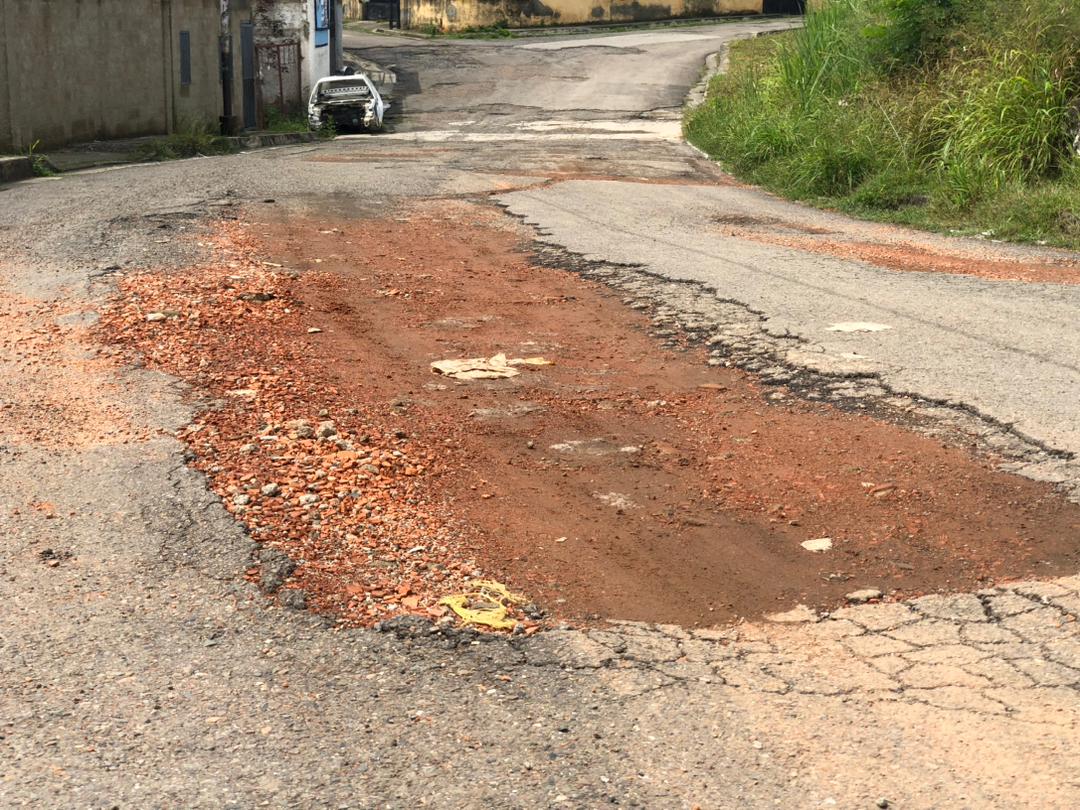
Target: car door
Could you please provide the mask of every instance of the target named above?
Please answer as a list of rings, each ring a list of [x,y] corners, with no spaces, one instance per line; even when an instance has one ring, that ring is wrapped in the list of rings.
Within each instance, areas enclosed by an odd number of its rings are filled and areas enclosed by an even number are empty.
[[[364,74],[363,78],[369,89],[373,102],[373,109],[374,113],[373,122],[373,128],[378,129],[382,128],[385,111],[385,104],[380,94],[368,77]]]

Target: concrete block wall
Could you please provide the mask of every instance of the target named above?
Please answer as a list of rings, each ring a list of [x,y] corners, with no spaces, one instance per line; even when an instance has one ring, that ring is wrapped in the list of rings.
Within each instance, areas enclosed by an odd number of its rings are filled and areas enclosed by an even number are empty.
[[[506,23],[513,27],[591,23],[632,22],[689,17],[703,17],[741,14],[762,13],[762,0],[657,0],[653,2],[638,0],[402,0],[403,26],[414,28],[433,26],[443,30],[458,30]]]
[[[218,53],[220,0],[0,0],[0,151],[23,151],[39,140],[43,148],[81,141],[165,133],[198,121],[216,126],[222,106]],[[191,35],[192,84],[181,88],[179,36],[183,29]]]

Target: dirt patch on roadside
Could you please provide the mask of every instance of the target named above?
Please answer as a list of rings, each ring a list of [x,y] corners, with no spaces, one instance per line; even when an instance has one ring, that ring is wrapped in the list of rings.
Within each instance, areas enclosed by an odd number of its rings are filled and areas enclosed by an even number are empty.
[[[1065,260],[1039,262],[982,258],[964,254],[959,250],[949,253],[915,245],[845,239],[835,235],[829,239],[830,231],[774,219],[761,220],[751,217],[717,218],[721,233],[725,236],[865,262],[893,270],[942,273],[973,276],[989,280],[1073,284],[1080,284],[1080,262]]]
[[[441,498],[426,483],[447,466],[445,449],[436,442],[416,443],[405,419],[384,407],[384,402],[327,374],[330,359],[311,314],[296,298],[297,279],[277,265],[257,259],[261,244],[243,224],[227,223],[203,243],[213,248],[213,261],[178,273],[141,273],[121,278],[113,306],[103,314],[98,333],[105,341],[121,346],[131,360],[168,372],[191,384],[205,409],[179,436],[194,450],[193,465],[207,475],[215,493],[258,542],[285,555],[248,572],[249,578],[274,593],[288,606],[306,605],[339,618],[342,624],[365,625],[403,613],[424,613],[436,619],[448,611],[437,603],[442,595],[464,591],[467,578],[483,576],[470,549],[476,530],[455,521]],[[313,272],[305,283],[333,287],[340,279]],[[526,631],[539,625],[522,621]]]
[[[100,352],[79,340],[88,314],[64,300],[36,301],[0,291],[0,321],[5,325],[0,340],[0,417],[3,425],[0,442],[10,447],[31,446],[50,449],[90,448],[95,446],[124,443],[146,439],[147,431],[136,424],[122,400],[121,383],[115,378],[116,366],[108,357],[108,351]]]
[[[664,351],[647,332],[649,318],[624,306],[614,293],[573,273],[534,266],[520,250],[522,235],[500,215],[465,204],[437,204],[390,220],[329,222],[292,219],[235,227],[221,238],[237,258],[233,265],[124,289],[127,300],[166,298],[180,315],[160,325],[128,320],[112,324],[113,334],[158,364],[221,396],[227,404],[205,415],[188,437],[219,492],[260,538],[302,561],[292,583],[311,592],[315,606],[361,624],[406,609],[424,610],[476,571],[503,580],[559,614],[709,625],[787,609],[798,603],[834,608],[848,591],[871,586],[900,597],[938,589],[970,589],[1007,577],[1074,572],[1080,557],[1080,509],[1058,498],[1049,487],[1005,474],[929,438],[823,405],[795,401],[735,370],[709,368],[698,350]],[[544,356],[556,362],[506,379],[460,381],[432,374],[431,361],[486,356],[502,351],[513,357]],[[303,417],[315,428],[326,413],[352,450],[297,436],[289,421]],[[380,458],[372,478],[341,478],[365,434]],[[280,506],[261,487],[283,479],[289,495]],[[832,550],[810,553],[800,543],[829,536]],[[240,295],[261,291],[274,296],[262,303]],[[249,266],[263,256],[283,269]],[[243,280],[228,281],[244,261]]]

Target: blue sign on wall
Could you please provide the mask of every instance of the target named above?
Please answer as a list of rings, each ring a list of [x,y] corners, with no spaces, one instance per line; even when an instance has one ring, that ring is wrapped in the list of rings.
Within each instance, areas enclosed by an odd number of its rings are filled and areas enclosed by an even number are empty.
[[[329,45],[330,12],[329,7],[330,0],[314,0],[315,8],[315,43],[316,47],[323,47]]]

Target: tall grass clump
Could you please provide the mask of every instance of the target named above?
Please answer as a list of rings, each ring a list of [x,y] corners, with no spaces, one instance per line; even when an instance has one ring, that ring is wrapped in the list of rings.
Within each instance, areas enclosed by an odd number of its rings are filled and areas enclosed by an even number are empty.
[[[139,151],[141,160],[162,161],[194,157],[226,154],[233,150],[228,140],[217,135],[210,122],[194,121],[183,122],[176,132],[166,136],[148,141],[140,146]]]
[[[1017,239],[1036,239],[1080,247],[1080,235],[1052,223],[1080,222],[1080,189],[1076,139],[1080,123],[1080,0],[822,0],[809,11],[801,30],[736,44],[728,73],[714,79],[706,102],[686,116],[687,137],[740,175],[787,195],[875,217],[937,228],[994,228],[994,201],[1026,200],[1027,223],[1019,208],[1009,209],[1016,218],[1007,228]],[[1041,188],[1052,205],[1037,204]]]

